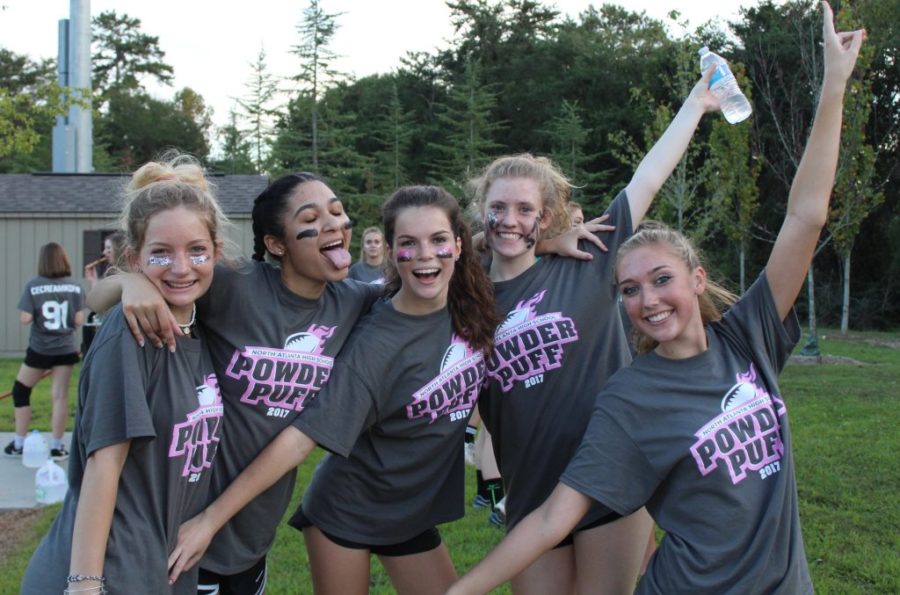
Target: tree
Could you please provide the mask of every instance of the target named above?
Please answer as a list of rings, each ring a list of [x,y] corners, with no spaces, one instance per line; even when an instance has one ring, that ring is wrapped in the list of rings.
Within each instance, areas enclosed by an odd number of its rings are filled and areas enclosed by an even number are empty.
[[[212,122],[213,110],[205,104],[204,98],[199,94],[189,87],[185,87],[177,92],[174,97],[174,106],[177,111],[193,121],[202,133],[207,138],[212,127]]]
[[[202,160],[207,157],[209,150],[206,133],[197,122],[197,103],[192,100],[185,102],[185,97],[192,97],[191,93],[183,94],[180,103],[156,99],[144,93],[115,92],[110,95],[106,115],[98,121],[97,138],[106,145],[118,168],[127,171],[132,170],[140,164],[153,159],[165,150],[174,147],[191,154]]]
[[[585,153],[589,138],[589,132],[585,127],[577,101],[573,102],[564,99],[559,112],[549,123],[545,132],[551,143],[551,156],[574,185],[571,200],[585,202],[586,197],[593,198],[596,184],[602,180],[607,172],[590,172],[586,165],[596,156]],[[593,188],[589,195],[583,188]]]
[[[864,44],[857,62],[856,73],[849,83],[844,102],[844,119],[841,142],[841,151],[830,210],[829,229],[834,239],[835,250],[842,259],[842,287],[841,334],[846,335],[849,329],[850,307],[851,254],[863,220],[884,200],[884,194],[875,187],[875,150],[866,139],[866,127],[873,103],[872,80],[869,72],[875,48]],[[841,30],[851,30],[861,25],[852,12],[852,6],[848,6],[839,16],[838,23]]]
[[[375,178],[379,183],[383,178],[388,184],[378,183],[371,190],[382,189],[390,191],[401,186],[407,179],[405,162],[408,156],[414,130],[414,113],[410,111],[405,111],[399,97],[396,82],[391,87],[391,98],[386,111],[378,120],[378,128],[375,133],[376,140],[381,144],[382,148],[375,153],[375,162],[376,172],[385,172],[380,175],[376,173]]]
[[[704,200],[702,189],[708,185],[711,165],[707,160],[703,143],[695,142],[690,143],[687,150],[664,185],[657,194],[649,213],[650,217],[672,223],[678,230],[696,238],[704,238],[712,221],[710,206]],[[642,144],[640,148],[622,132],[614,133],[609,137],[616,156],[623,164],[636,168],[642,158],[663,134],[674,117],[675,110],[671,107],[670,101],[682,102],[688,95],[699,76],[693,49],[694,44],[686,38],[675,45],[676,67],[674,74],[670,76],[662,75],[662,81],[671,99],[653,106],[653,100],[641,89],[632,89],[632,96],[635,103],[642,103],[652,110],[653,121],[644,127]]]
[[[721,118],[713,123],[709,141],[711,168],[710,175],[707,179],[707,193],[711,198],[714,220],[729,241],[738,247],[739,286],[742,295],[746,288],[746,270],[747,250],[759,204],[757,182],[761,165],[757,156],[753,154],[751,147],[751,127],[749,123],[733,125]],[[753,98],[748,84],[743,84],[742,89],[749,99]]]
[[[465,181],[488,161],[491,155],[500,145],[493,140],[493,135],[506,124],[493,116],[493,110],[497,103],[497,95],[492,85],[482,84],[479,74],[479,64],[469,61],[466,66],[462,80],[450,88],[447,102],[437,114],[437,118],[442,127],[443,142],[432,144],[438,155],[432,171],[436,181],[456,196],[464,196]]]
[[[338,27],[336,20],[342,13],[328,14],[320,5],[319,0],[310,0],[310,4],[303,12],[302,22],[297,28],[301,38],[300,43],[290,50],[301,60],[301,72],[293,78],[302,84],[302,92],[311,99],[310,121],[311,125],[311,153],[313,168],[318,169],[319,148],[318,117],[318,103],[329,83],[341,77],[332,67],[333,62],[338,56],[328,48]]]
[[[279,92],[278,82],[275,76],[268,72],[265,51],[261,47],[256,62],[250,64],[251,68],[251,76],[246,85],[248,93],[245,99],[239,99],[238,104],[251,123],[249,130],[254,145],[254,161],[257,173],[261,173],[265,169],[264,162],[268,156],[273,126],[272,119],[277,112],[276,108],[272,105]]]
[[[240,174],[259,173],[254,162],[252,153],[253,147],[239,125],[236,112],[233,108],[229,112],[229,123],[218,131],[222,142],[222,157],[213,162],[213,168],[228,174]]]
[[[142,78],[149,76],[163,84],[170,85],[174,79],[173,68],[163,61],[165,53],[159,46],[159,37],[145,34],[140,31],[141,21],[126,14],[119,15],[114,11],[104,11],[93,19],[94,36],[93,65],[93,86],[99,98],[97,108],[101,107],[107,101],[112,90],[136,92],[142,89]]]
[[[771,0],[763,0],[759,6],[742,11],[743,21],[731,25],[744,47],[734,52],[745,65],[756,96],[754,118],[755,138],[772,180],[763,180],[770,186],[763,189],[763,195],[770,199],[761,211],[769,214],[769,220],[761,223],[771,225],[767,232],[773,238],[796,170],[804,151],[809,127],[814,115],[816,94],[821,85],[822,68],[819,62],[819,40],[821,24],[816,7],[809,0],[798,0],[779,6]],[[809,337],[803,353],[818,355],[814,268],[811,263],[807,280],[807,296]],[[815,250],[819,253],[828,241],[827,237]]]
[[[46,60],[35,62],[25,56],[0,48],[0,161],[0,168],[4,171],[32,171],[36,169],[49,169],[49,143],[45,141],[49,136],[54,117],[66,114],[70,106],[79,102],[73,99],[64,87],[57,85],[52,61]],[[45,156],[35,159],[32,152],[43,143],[47,148]]]

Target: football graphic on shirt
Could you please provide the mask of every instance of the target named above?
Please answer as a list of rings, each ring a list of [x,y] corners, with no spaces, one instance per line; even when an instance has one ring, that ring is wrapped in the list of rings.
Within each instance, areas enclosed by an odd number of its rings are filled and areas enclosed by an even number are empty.
[[[723,412],[736,407],[743,403],[753,400],[756,396],[756,389],[754,385],[744,382],[740,382],[732,387],[723,398],[721,406]]]
[[[308,332],[300,332],[288,337],[285,343],[285,348],[286,350],[312,353],[316,351],[319,345],[320,339],[318,336]]]
[[[498,327],[497,331],[505,330],[516,326],[527,320],[531,312],[530,308],[521,308],[513,310],[507,314],[506,318],[503,321]]]
[[[465,343],[452,343],[446,351],[442,359],[441,367],[441,371],[443,371],[466,358],[467,354],[467,349]]]
[[[217,395],[215,389],[207,384],[204,384],[196,387],[196,393],[200,406],[206,406],[215,404]]]

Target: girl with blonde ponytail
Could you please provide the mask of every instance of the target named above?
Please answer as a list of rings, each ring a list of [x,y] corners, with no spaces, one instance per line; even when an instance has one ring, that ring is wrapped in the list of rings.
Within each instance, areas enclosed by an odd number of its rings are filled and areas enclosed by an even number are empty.
[[[33,556],[22,581],[22,593],[196,594],[197,572],[187,573],[170,586],[167,573],[167,558],[182,522],[206,504],[213,465],[221,435],[222,402],[202,328],[196,325],[196,301],[204,295],[212,282],[214,268],[222,253],[220,231],[226,221],[197,161],[177,154],[168,161],[147,163],[134,174],[125,192],[121,223],[126,240],[125,259],[160,294],[181,330],[177,351],[140,349],[133,339],[120,306],[107,314],[82,366],[69,472],[69,489],[60,512]]]
[[[335,358],[358,319],[383,291],[380,286],[344,281],[350,263],[349,246],[352,225],[339,197],[317,174],[299,172],[277,178],[254,200],[252,218],[254,237],[254,257],[231,267],[218,267],[210,290],[197,305],[197,321],[206,329],[210,353],[223,398],[225,438],[220,445],[209,498],[217,497],[284,428],[288,427],[331,378]],[[274,541],[276,529],[290,501],[297,473],[293,469],[242,509],[217,533],[200,565],[199,592],[255,593],[264,590],[267,573],[266,555]],[[124,312],[141,344],[146,334],[154,345],[174,348],[175,336],[180,333],[167,304],[142,275],[127,274],[101,280],[88,297],[88,303],[102,311],[121,298]],[[181,565],[169,575],[174,582],[183,569]],[[174,541],[168,553],[176,558]],[[196,569],[194,558],[188,568]]]
[[[636,593],[813,593],[800,527],[791,431],[786,404],[776,381],[801,333],[793,305],[805,279],[821,231],[826,222],[840,143],[843,96],[866,32],[835,33],[831,8],[823,1],[824,76],[816,114],[805,151],[790,189],[785,219],[763,272],[746,293],[721,316],[704,297],[712,291],[705,270],[683,235],[659,226],[647,227],[621,246],[614,276],[632,326],[656,346],[613,375],[598,396],[583,440],[546,501],[521,521],[499,546],[450,590],[450,594],[483,593],[526,568],[571,531],[594,504],[626,516],[645,506],[666,534],[637,586]]]

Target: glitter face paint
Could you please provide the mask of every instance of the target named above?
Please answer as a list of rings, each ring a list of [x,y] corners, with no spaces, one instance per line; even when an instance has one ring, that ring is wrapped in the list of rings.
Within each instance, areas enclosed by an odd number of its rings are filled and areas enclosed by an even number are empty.
[[[309,229],[301,231],[297,234],[296,239],[298,240],[317,237],[319,235],[319,231],[315,229]]]
[[[413,250],[399,250],[396,254],[396,259],[398,263],[403,263],[412,261],[414,257]]]
[[[171,256],[160,256],[150,255],[147,260],[147,266],[171,267],[174,261]]]
[[[489,230],[493,231],[498,225],[498,219],[496,213],[493,211],[488,211],[486,219],[486,225]]]
[[[170,256],[158,256],[150,255],[147,261],[148,266],[171,267],[174,263],[174,259]],[[201,265],[209,261],[210,257],[209,255],[193,255],[189,257],[192,265],[197,266]]]
[[[350,220],[349,220],[343,224],[343,229],[352,229],[353,227],[353,222]]]
[[[446,259],[450,259],[454,258],[453,251],[446,247],[438,250],[435,255],[437,258]]]

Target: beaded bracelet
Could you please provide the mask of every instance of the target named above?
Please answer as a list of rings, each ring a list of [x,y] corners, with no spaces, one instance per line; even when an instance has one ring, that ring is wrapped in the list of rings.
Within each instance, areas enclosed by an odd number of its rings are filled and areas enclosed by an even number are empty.
[[[91,580],[95,580],[105,584],[106,577],[101,575],[100,576],[92,575],[83,575],[77,574],[75,575],[70,575],[66,577],[67,584]]]

